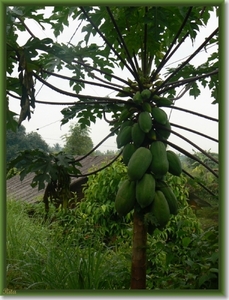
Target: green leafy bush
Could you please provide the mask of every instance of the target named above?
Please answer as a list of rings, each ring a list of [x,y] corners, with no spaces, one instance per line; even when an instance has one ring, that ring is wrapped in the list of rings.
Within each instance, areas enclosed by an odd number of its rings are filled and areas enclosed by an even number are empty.
[[[218,261],[219,257],[218,248],[218,229],[213,227],[202,233],[194,233],[187,235],[183,229],[187,227],[182,227],[177,234],[180,237],[174,240],[170,240],[169,236],[164,232],[155,232],[154,240],[151,244],[149,256],[148,275],[148,289],[218,289]]]
[[[172,216],[164,231],[155,230],[153,236],[149,236],[148,241],[148,251],[147,256],[148,260],[147,275],[147,289],[218,289],[218,229],[214,227],[209,228],[208,231],[203,231],[200,222],[186,201],[188,193],[186,184],[187,180],[184,176],[179,177],[169,176],[168,181],[177,197],[179,204],[179,211],[176,216]]]
[[[81,203],[79,209],[80,212],[96,231],[99,231],[102,236],[104,236],[104,241],[107,243],[112,243],[118,239],[123,238],[128,239],[132,231],[131,222],[131,212],[125,218],[118,215],[115,209],[115,199],[118,188],[120,183],[126,176],[126,166],[119,160],[118,160],[112,164],[112,165],[97,173],[88,177],[88,181],[84,187],[84,191],[85,199]]]

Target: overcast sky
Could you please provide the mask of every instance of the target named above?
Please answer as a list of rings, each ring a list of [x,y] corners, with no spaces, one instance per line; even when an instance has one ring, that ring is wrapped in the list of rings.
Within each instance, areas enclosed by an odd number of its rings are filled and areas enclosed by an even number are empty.
[[[69,128],[69,124],[65,124],[61,128],[60,121],[63,115],[59,112],[66,106],[60,106],[37,104],[35,110],[31,117],[30,121],[26,120],[22,123],[26,128],[27,133],[34,131],[38,132],[47,143],[51,146],[58,142],[63,147],[63,141],[60,137],[68,133]],[[170,122],[185,126],[208,135],[217,139],[218,137],[218,123],[194,116],[190,114],[175,110],[173,110],[170,118]],[[209,90],[201,88],[201,95],[195,100],[186,93],[181,99],[177,101],[176,105],[200,113],[216,118],[218,118],[218,104],[213,105]],[[193,53],[201,44],[218,26],[218,21],[213,15],[207,27],[202,29],[194,45],[188,40],[171,59],[169,63],[170,67],[174,67],[181,62],[181,59],[186,57]],[[57,93],[44,86],[40,89],[41,85],[39,82],[36,84],[37,100],[61,102],[72,102],[77,100]],[[212,141],[186,131],[173,128],[176,131],[191,140],[205,150],[211,150],[213,152],[218,152],[218,144]],[[109,125],[104,121],[98,120],[96,124],[92,124],[90,136],[93,142],[94,146],[102,140],[109,132]],[[116,92],[110,94],[112,90],[103,89],[93,86],[88,86],[83,93],[89,95],[107,96],[109,93],[112,98],[116,95]],[[33,21],[28,23],[31,31],[39,38],[53,37],[49,29],[44,31]],[[76,22],[72,22],[71,24],[58,39],[58,42],[68,43],[78,25]],[[208,55],[217,49],[215,45],[207,50],[207,52],[203,51],[196,56],[190,63],[197,65],[206,61]],[[169,140],[190,152],[195,148],[191,145],[176,136],[171,135]],[[117,150],[115,136],[105,141],[103,145],[99,148],[100,151],[113,150]],[[71,91],[67,82],[50,77],[48,81],[67,91]],[[10,98],[10,109],[19,114],[20,112],[20,101]],[[29,36],[25,33],[20,33],[18,44],[22,45],[26,42]],[[124,78],[131,77],[129,73],[122,70],[117,70],[115,75]],[[70,43],[76,44],[78,41],[79,34],[78,31]],[[61,74],[69,74],[68,71],[60,71]],[[170,109],[165,111],[170,115]],[[78,119],[74,119],[74,124]]]

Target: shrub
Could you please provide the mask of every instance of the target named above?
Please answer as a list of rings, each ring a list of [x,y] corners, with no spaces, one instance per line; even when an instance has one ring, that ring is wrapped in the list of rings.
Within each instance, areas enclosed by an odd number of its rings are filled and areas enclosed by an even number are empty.
[[[94,231],[99,231],[102,236],[104,236],[104,241],[106,244],[113,243],[117,238],[121,237],[127,240],[130,235],[132,229],[131,224],[131,213],[124,218],[119,216],[116,211],[114,206],[116,194],[120,183],[126,175],[126,167],[119,159],[110,166],[103,170],[95,174],[88,177],[88,181],[84,188],[85,199],[80,203],[79,211],[90,224]]]
[[[200,222],[186,201],[188,193],[186,185],[187,179],[183,176],[179,177],[169,176],[168,180],[174,191],[178,199],[179,205],[179,211],[176,216],[172,216],[164,231],[155,230],[153,236],[149,236],[148,243],[149,247],[147,256],[148,260],[147,277],[147,289],[218,289],[218,229],[214,227],[209,228],[207,231],[203,231]]]

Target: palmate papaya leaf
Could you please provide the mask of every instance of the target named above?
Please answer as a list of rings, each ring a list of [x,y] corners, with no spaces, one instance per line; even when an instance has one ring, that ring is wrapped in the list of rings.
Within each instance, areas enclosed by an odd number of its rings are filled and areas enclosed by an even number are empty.
[[[81,126],[82,129],[87,127],[91,125],[91,122],[95,123],[96,121],[96,117],[91,109],[92,108],[88,108],[83,110],[79,113],[78,112],[77,118],[79,118],[78,122],[82,125]]]
[[[76,93],[77,94],[85,88],[85,84],[82,82],[78,82],[80,83],[76,82],[78,83],[70,81],[69,83],[72,84],[73,89]]]
[[[61,125],[64,125],[65,124],[70,120],[76,117],[76,114],[84,108],[85,108],[85,104],[82,103],[82,105],[77,104],[77,107],[76,105],[74,106],[70,106],[61,110],[62,116],[63,114],[63,119],[61,121]]]
[[[59,152],[55,155],[55,159],[57,163],[57,165],[65,168],[68,168],[71,163],[72,165],[72,161],[74,161],[74,156],[73,156],[69,154],[67,154],[62,151]],[[74,162],[74,168],[77,164],[77,166],[82,166],[80,162],[76,162],[75,164]],[[77,169],[77,173],[81,173],[78,171]]]
[[[61,113],[62,113],[64,117],[61,121],[61,125],[65,124],[70,120],[76,117],[80,119],[77,121],[81,124],[81,128],[83,128],[87,127],[91,125],[91,122],[95,123],[96,122],[96,118],[102,118],[104,109],[105,109],[110,106],[106,103],[107,102],[100,104],[96,104],[96,102],[88,104],[87,101],[79,103],[78,101],[75,105],[62,109]]]
[[[70,173],[76,176],[82,173],[77,167],[82,165],[78,162],[75,162],[73,156],[67,155],[63,152],[55,153],[49,153],[39,149],[34,149],[30,150],[21,151],[18,156],[7,164],[7,172],[13,168],[17,168],[19,172],[20,176],[20,180],[23,180],[27,174],[31,173],[35,174],[33,178],[31,186],[34,187],[38,185],[39,190],[45,188],[45,183],[49,183],[52,180],[58,180],[60,175],[61,176],[66,173],[66,177]]]
[[[44,189],[46,185],[45,184],[45,183],[49,183],[51,180],[50,176],[46,174],[42,174],[44,173],[35,175],[32,181],[31,186],[31,187],[35,188],[34,187],[38,186],[38,190]]]
[[[199,88],[198,89],[198,85],[195,81],[192,85],[192,86],[189,91],[189,93],[192,97],[193,95],[195,100],[198,96],[199,96],[201,92]]]
[[[54,72],[56,70],[60,71],[63,67],[65,64],[61,59],[53,55],[51,55],[48,53],[42,53],[39,57],[39,62],[41,66],[45,67],[45,69],[51,72]],[[48,77],[48,74],[44,73],[42,73],[42,76],[44,79]]]
[[[7,91],[10,91],[15,93],[19,95],[20,96],[22,96],[21,82],[20,82],[19,78],[8,76],[6,78],[6,87]]]
[[[53,40],[50,38],[38,39],[40,38],[30,38],[23,47],[25,49],[29,49],[27,50],[33,51],[39,49],[39,50],[48,51],[50,47],[50,46],[47,45],[53,44]]]
[[[63,32],[64,28],[64,26],[68,26],[69,24],[69,17],[72,16],[75,18],[76,18],[78,10],[78,7],[70,6],[60,6],[56,5],[58,6],[54,6],[50,17],[49,18],[49,23],[51,24],[55,37],[57,37]]]

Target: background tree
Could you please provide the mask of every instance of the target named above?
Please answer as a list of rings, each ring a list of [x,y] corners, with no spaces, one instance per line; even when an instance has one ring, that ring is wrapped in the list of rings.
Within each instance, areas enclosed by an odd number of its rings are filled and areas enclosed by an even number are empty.
[[[218,168],[218,164],[207,157],[202,153],[200,152],[194,151],[193,155],[198,158],[207,165],[213,169],[217,169]],[[186,163],[188,167],[192,169],[199,165],[199,164],[195,159],[187,157],[184,157],[185,165]],[[209,153],[214,159],[218,160],[218,153],[214,153],[209,150],[205,152]]]
[[[52,152],[59,152],[63,149],[62,148],[59,143],[55,143],[53,146],[49,147],[49,151]]]
[[[33,132],[26,134],[26,128],[22,125],[18,128],[18,132],[14,132],[10,129],[6,131],[6,161],[8,162],[13,159],[18,155],[20,151],[31,149],[40,149],[44,151],[48,151],[48,145],[37,132]]]
[[[41,135],[36,132],[31,132],[27,134],[26,135],[27,141],[30,146],[26,149],[30,148],[28,149],[41,149],[45,151],[48,151],[48,147],[49,148],[47,143],[41,138]]]
[[[17,132],[16,133],[11,130],[7,130],[6,133],[6,161],[8,162],[12,159],[16,157],[21,150],[25,150],[27,146],[26,141],[26,130],[24,126],[23,125],[19,127]]]
[[[70,125],[69,134],[62,136],[65,141],[64,148],[63,146],[63,151],[67,153],[67,154],[76,155],[83,155],[88,153],[93,147],[93,143],[90,137],[89,138],[90,128],[86,127],[82,129],[79,124],[74,124],[76,125]]]

